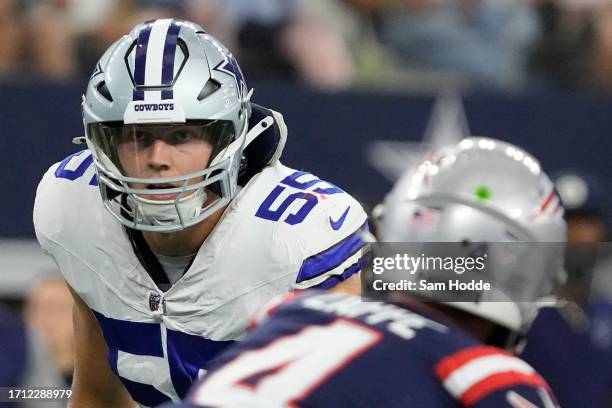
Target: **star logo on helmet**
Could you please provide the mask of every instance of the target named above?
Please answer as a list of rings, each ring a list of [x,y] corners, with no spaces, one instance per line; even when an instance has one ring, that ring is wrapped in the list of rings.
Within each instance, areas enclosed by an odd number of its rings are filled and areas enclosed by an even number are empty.
[[[243,75],[241,70],[236,60],[232,54],[228,52],[229,53],[223,53],[224,60],[222,61],[213,68],[213,70],[232,76],[234,78],[238,91],[240,99],[246,94],[246,82]]]
[[[90,80],[94,78],[96,76],[102,73],[103,73],[102,67],[101,67],[100,63],[98,63],[95,68],[93,72],[90,77]]]

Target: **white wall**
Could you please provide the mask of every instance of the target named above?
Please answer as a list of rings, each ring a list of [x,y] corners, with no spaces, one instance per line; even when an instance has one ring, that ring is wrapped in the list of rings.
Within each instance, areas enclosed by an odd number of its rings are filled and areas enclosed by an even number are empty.
[[[23,295],[31,285],[35,279],[44,275],[59,274],[58,269],[52,260],[44,254],[35,240],[19,239],[21,240],[0,239],[0,297],[19,297]]]

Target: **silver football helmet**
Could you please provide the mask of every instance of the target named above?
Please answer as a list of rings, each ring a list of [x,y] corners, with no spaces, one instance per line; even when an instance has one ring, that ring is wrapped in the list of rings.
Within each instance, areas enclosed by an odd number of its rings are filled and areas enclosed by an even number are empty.
[[[470,137],[455,145],[445,147],[430,155],[417,166],[404,174],[386,198],[379,227],[379,241],[384,242],[421,242],[491,243],[496,256],[489,256],[486,271],[488,281],[492,282],[494,290],[476,300],[443,302],[445,305],[461,309],[502,326],[513,332],[523,334],[531,324],[543,299],[550,294],[554,279],[563,279],[563,254],[566,230],[562,206],[550,179],[542,170],[538,161],[526,151],[503,141],[488,138]],[[465,245],[467,251],[474,251],[473,246]]]
[[[138,25],[128,34],[109,47],[97,64],[83,98],[82,111],[88,147],[92,151],[100,190],[106,208],[123,224],[130,228],[148,231],[169,232],[180,230],[198,223],[228,203],[236,195],[238,174],[246,138],[250,108],[248,93],[243,75],[234,57],[225,47],[196,24],[172,19],[162,19]],[[196,171],[170,177],[143,178],[125,171],[130,166],[122,152],[150,147],[158,141],[188,149],[191,143],[208,143],[210,152],[209,160],[204,159]]]

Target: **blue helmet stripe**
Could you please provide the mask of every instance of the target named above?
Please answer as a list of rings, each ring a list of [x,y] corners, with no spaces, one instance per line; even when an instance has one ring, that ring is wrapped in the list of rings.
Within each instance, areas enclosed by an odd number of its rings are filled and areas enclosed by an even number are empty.
[[[173,90],[169,89],[171,90],[162,90],[161,93],[162,100],[173,99]]]
[[[150,35],[153,23],[147,23],[140,32],[139,35],[136,47],[135,63],[134,70],[134,81],[136,87],[145,85],[145,74],[147,50]],[[144,91],[135,89],[133,93],[133,100],[144,100]]]
[[[169,25],[165,41],[162,64],[162,86],[169,86],[172,84],[174,77],[174,63],[179,31],[181,26],[174,21],[173,22]],[[162,93],[162,99],[173,99],[173,90],[164,90]]]

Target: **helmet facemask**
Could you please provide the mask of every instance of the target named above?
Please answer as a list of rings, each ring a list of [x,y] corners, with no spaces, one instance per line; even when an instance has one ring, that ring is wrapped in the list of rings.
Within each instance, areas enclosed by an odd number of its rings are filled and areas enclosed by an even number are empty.
[[[87,128],[87,139],[94,156],[102,198],[105,206],[115,218],[128,227],[145,231],[164,232],[173,232],[195,225],[229,203],[236,193],[236,181],[245,139],[246,125],[237,132],[230,121],[189,121],[185,123],[153,124],[92,123]],[[204,158],[196,170],[183,175],[163,177],[165,169],[153,170],[154,165],[145,161],[151,149],[161,149],[171,153],[178,151],[185,157],[193,160],[194,154],[189,155],[189,150],[208,152],[208,158]]]

